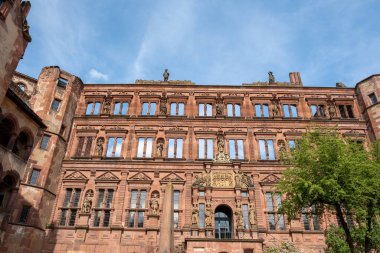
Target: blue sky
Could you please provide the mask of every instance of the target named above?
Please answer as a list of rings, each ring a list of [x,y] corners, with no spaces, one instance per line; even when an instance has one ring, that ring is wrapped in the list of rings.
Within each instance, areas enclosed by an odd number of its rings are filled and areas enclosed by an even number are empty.
[[[289,81],[288,72],[299,71],[305,86],[335,86],[335,82],[343,82],[350,87],[371,74],[380,73],[380,0],[374,0],[181,0],[133,0],[123,1],[109,0],[105,1],[75,0],[31,0],[32,8],[28,18],[33,39],[18,67],[18,71],[36,77],[43,66],[58,65],[63,69],[80,77],[87,83],[132,83],[137,79],[157,80],[162,78],[163,69],[168,68],[171,80],[191,80],[198,84],[230,84],[239,85],[244,82],[267,81],[267,71],[272,70],[277,81]]]

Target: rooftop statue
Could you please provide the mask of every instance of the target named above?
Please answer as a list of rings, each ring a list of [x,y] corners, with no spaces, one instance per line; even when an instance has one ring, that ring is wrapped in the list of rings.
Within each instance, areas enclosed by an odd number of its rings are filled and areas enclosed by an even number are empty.
[[[269,71],[268,74],[268,82],[271,83],[275,83],[275,78],[272,71]]]
[[[170,72],[169,74],[168,69],[165,69],[164,74],[163,72],[164,81],[167,82],[169,78]]]

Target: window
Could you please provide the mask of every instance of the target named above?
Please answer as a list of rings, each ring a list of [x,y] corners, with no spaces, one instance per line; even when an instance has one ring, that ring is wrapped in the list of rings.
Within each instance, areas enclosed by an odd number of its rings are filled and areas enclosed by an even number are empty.
[[[320,230],[319,216],[317,215],[316,210],[314,205],[309,208],[302,208],[302,221],[304,225],[304,229],[307,230]]]
[[[107,149],[106,156],[107,157],[119,157],[121,156],[121,152],[123,140],[123,138],[116,138],[112,137],[108,139]]]
[[[48,149],[49,139],[50,141],[50,136],[48,135],[43,135],[42,140],[41,138],[40,148],[46,150]]]
[[[244,249],[243,253],[253,253],[254,252],[253,249]]]
[[[170,115],[173,116],[184,116],[184,103],[171,103],[170,110]]]
[[[81,136],[83,137],[78,137],[78,142],[76,151],[75,156],[78,157],[89,157],[90,155],[92,144],[94,137],[85,137]]]
[[[199,139],[198,142],[198,155],[199,159],[213,159],[213,139]]]
[[[85,115],[98,115],[100,114],[100,110],[101,104],[100,102],[91,103],[93,102],[89,103],[88,102]]]
[[[67,84],[68,84],[68,80],[62,78],[58,78],[58,81],[57,86],[59,87],[66,88]]]
[[[140,158],[151,158],[152,156],[152,152],[153,138],[144,138],[142,137],[138,139],[137,157]]]
[[[241,191],[241,196],[244,197],[248,197],[248,195],[247,191]]]
[[[142,111],[142,115],[147,116],[154,116],[156,113],[156,103],[154,102],[145,102],[144,104],[143,102]]]
[[[353,109],[352,110],[352,105],[340,105],[338,106],[341,118],[354,118]]]
[[[259,140],[260,158],[262,160],[275,160],[275,154],[273,140]]]
[[[183,139],[169,139],[168,144],[168,158],[182,158],[183,156]]]
[[[95,208],[95,214],[93,224],[94,227],[98,227],[102,224],[102,227],[108,227],[110,224],[110,213],[112,206],[114,191],[113,189],[99,189],[96,203]]]
[[[40,170],[34,169],[33,169],[29,179],[29,182],[27,183],[35,185],[37,184],[40,173]]]
[[[244,159],[244,149],[243,140],[236,140],[233,139],[229,140],[229,154],[231,159]]]
[[[266,206],[266,212],[268,219],[268,224],[269,230],[285,230],[285,222],[284,215],[278,213],[278,210],[281,206],[281,194],[279,193],[266,192],[265,194]]]
[[[61,100],[55,99],[54,99],[52,103],[51,108],[53,111],[58,112],[61,102]]]
[[[377,97],[375,93],[372,93],[368,95],[372,104],[374,104],[378,103],[378,101]]]
[[[322,118],[326,117],[325,111],[324,109],[324,105],[312,105],[311,104],[310,109],[311,107],[312,117],[324,117]]]
[[[294,118],[298,117],[297,108],[296,104],[284,104],[282,105],[283,109],[283,114],[285,118]]]
[[[205,192],[203,191],[199,191],[199,196],[200,196],[204,197],[205,196]]]
[[[116,102],[114,106],[114,113],[112,114],[117,115],[127,115],[128,108],[129,106],[128,102]]]
[[[180,191],[178,190],[174,190],[173,195],[173,207],[174,211],[173,215],[174,224],[173,222],[174,228],[178,228],[179,226],[179,221],[180,203]]]
[[[199,106],[199,116],[212,116],[212,104],[208,103],[200,103]]]
[[[21,223],[26,224],[28,219],[28,215],[31,207],[29,206],[23,206],[20,214],[18,222]]]
[[[128,215],[126,223],[128,224],[128,227],[144,227],[144,217],[146,210],[146,190],[132,190],[131,192],[131,196],[129,210],[129,215]]]
[[[269,117],[269,109],[268,104],[255,104],[255,116],[258,117]]]
[[[295,140],[289,140],[288,143],[289,149],[292,150],[296,148],[296,144]]]
[[[26,88],[26,86],[24,84],[20,83],[18,84],[18,88],[24,92],[25,92]],[[1,0],[0,3],[1,5]]]
[[[249,220],[249,213],[248,206],[247,204],[243,204],[242,207],[243,213],[243,217],[244,227],[245,229],[249,229],[250,225]]]
[[[199,203],[199,226],[200,228],[204,228],[205,226],[205,204],[201,203],[200,205]]]
[[[240,104],[233,104],[229,103],[228,105],[227,103],[227,116],[230,117],[240,117],[241,115],[240,108]]]
[[[60,208],[61,210],[61,215],[59,224],[62,226],[74,226],[75,224],[76,218],[79,208],[79,204],[81,192],[81,188],[66,188],[65,195],[62,207]]]

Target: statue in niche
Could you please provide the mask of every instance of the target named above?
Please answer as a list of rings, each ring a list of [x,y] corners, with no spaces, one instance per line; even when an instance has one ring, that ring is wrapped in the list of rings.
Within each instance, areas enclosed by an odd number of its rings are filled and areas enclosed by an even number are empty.
[[[253,183],[250,176],[244,173],[243,172],[241,180],[242,184],[246,186],[247,187],[253,187]]]
[[[279,105],[277,99],[274,99],[273,102],[272,112],[273,116],[279,116]]]
[[[272,71],[269,71],[268,74],[268,80],[269,84],[274,83],[275,83],[275,78]]]
[[[168,71],[168,69],[165,69],[164,73],[163,74],[164,81],[167,82],[169,78],[169,74],[170,75]]]
[[[249,221],[251,226],[252,226],[256,225],[256,221],[255,208],[253,204],[250,204],[249,207]]]
[[[92,190],[88,190],[85,195],[84,202],[83,200],[82,212],[85,213],[90,213],[91,211],[92,204],[92,200],[94,193]]]
[[[156,192],[152,193],[152,194],[150,202],[151,214],[156,215],[158,214],[159,206],[159,194]]]
[[[336,113],[334,104],[331,100],[328,106],[328,110],[330,117],[331,118],[335,117],[335,111]]]
[[[108,99],[106,99],[106,100],[103,107],[103,113],[105,114],[109,114],[110,112],[111,105],[111,101]]]
[[[240,171],[236,173],[235,176],[235,187],[241,187],[242,185],[242,174]]]
[[[220,94],[218,94],[218,97],[216,103],[217,101],[216,106],[216,116],[222,116],[223,114],[223,101],[220,96]]]
[[[198,226],[198,217],[199,211],[196,205],[194,203],[192,211],[192,225],[194,226]]]
[[[205,214],[205,226],[208,227],[212,227],[212,212],[210,200],[208,200],[206,205]]]
[[[225,143],[224,140],[223,134],[219,133],[217,137],[217,143],[218,151],[220,152],[224,152]]]
[[[235,213],[236,219],[236,225],[238,229],[241,228],[243,228],[243,216],[241,206],[240,200],[238,200]]]
[[[103,156],[103,151],[104,147],[103,146],[104,142],[104,138],[98,138],[97,141],[95,151],[95,155],[98,156]]]
[[[167,113],[167,99],[165,94],[161,97],[160,102],[160,114],[162,115],[166,115]]]
[[[279,152],[286,152],[286,148],[285,141],[283,140],[278,140],[277,143],[278,148]]]
[[[162,139],[161,139],[159,140],[158,141],[156,150],[157,154],[157,157],[162,157],[163,155],[164,144]]]

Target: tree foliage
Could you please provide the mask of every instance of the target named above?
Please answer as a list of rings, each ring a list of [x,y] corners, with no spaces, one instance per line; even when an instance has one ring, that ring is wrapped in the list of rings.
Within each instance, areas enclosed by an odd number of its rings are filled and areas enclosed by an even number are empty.
[[[265,249],[265,253],[301,253],[301,251],[296,248],[293,243],[288,242],[284,242],[279,246],[275,246],[271,247],[266,250]]]
[[[345,252],[368,252],[372,249],[378,249],[379,245],[377,241],[375,231],[378,225],[377,219],[380,209],[380,150],[379,143],[375,143],[372,148],[368,150],[360,143],[344,138],[336,131],[332,129],[320,129],[312,131],[308,131],[297,144],[297,148],[290,152],[285,158],[290,167],[285,171],[277,189],[286,195],[286,199],[282,204],[281,211],[287,214],[290,219],[295,219],[299,217],[300,210],[304,207],[308,207],[314,205],[321,215],[327,209],[334,212],[340,220],[344,234],[344,240],[350,251]],[[352,217],[354,221],[352,225],[349,221]]]

